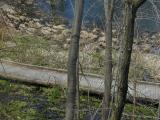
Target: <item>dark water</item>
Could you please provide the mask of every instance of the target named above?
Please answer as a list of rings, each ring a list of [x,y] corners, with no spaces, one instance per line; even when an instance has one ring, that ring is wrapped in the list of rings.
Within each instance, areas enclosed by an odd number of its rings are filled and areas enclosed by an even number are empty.
[[[74,0],[59,0],[59,2],[57,2],[56,6],[53,7],[50,3],[51,2],[46,2],[46,0],[36,0],[35,3],[39,6],[37,6],[39,10],[40,10],[46,14],[47,15],[51,17],[51,15],[54,19],[54,15],[51,13],[55,13],[62,16],[63,18],[64,16],[64,19],[68,21],[69,25],[73,24],[72,23],[72,22],[74,15]],[[92,25],[103,26],[104,22],[103,20],[104,16],[103,4],[102,4],[101,0],[85,0],[84,12],[83,23],[86,25]]]
[[[43,17],[44,17],[49,21],[52,19],[54,19],[55,15],[59,15],[65,19],[69,24],[67,24],[71,26],[74,15],[74,1],[76,0],[56,0],[56,5],[51,5],[51,0],[34,0],[34,1],[33,5],[28,5],[26,10],[26,8],[25,7],[26,12],[34,17],[35,17],[37,16],[33,13],[38,10],[42,12],[40,13],[43,13]],[[147,1],[138,11],[137,15],[136,24],[136,28],[139,30],[147,31],[152,32],[160,31],[160,1],[158,0],[154,0],[154,2]],[[103,0],[84,0],[85,2],[83,20],[83,24],[86,26],[94,26],[103,27],[104,25],[104,13]],[[116,0],[115,12],[114,19],[116,25],[121,25],[122,13],[123,6],[121,0]],[[23,9],[24,9],[23,5],[25,5],[21,3],[17,6]],[[11,2],[14,1],[17,3],[17,0],[6,0]],[[41,18],[41,16],[36,17],[38,18]],[[0,1],[4,1],[5,0],[0,0]],[[23,1],[25,0],[20,0]]]
[[[84,11],[83,19],[83,23],[86,25],[87,24],[94,25],[103,26],[104,24],[104,20],[103,22],[104,16],[103,4],[101,0],[85,0]],[[64,13],[63,13],[65,18],[66,18],[70,21],[72,21],[74,16],[74,0],[66,0],[65,3],[66,8],[65,9]]]
[[[136,25],[136,27],[140,30],[146,31],[150,31],[155,32],[160,30],[160,2],[156,1],[152,3],[148,1],[140,8],[137,14]],[[83,22],[85,25],[104,26],[104,13],[103,0],[85,0],[84,13]],[[49,14],[53,11],[56,11],[56,13],[62,15],[71,25],[74,15],[74,0],[59,0],[58,4],[57,5],[53,10],[50,6],[50,5],[45,3],[45,0],[37,0],[38,3],[40,8],[44,10],[47,14]],[[116,23],[120,23],[121,18],[122,14],[122,10],[123,6],[120,0],[117,0],[116,3],[115,14],[114,19]]]

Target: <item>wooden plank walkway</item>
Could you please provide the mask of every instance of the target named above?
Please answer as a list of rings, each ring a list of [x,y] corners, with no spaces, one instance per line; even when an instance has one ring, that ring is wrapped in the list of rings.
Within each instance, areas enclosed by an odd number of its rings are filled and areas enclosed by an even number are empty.
[[[24,64],[8,61],[6,61],[2,60],[0,66],[0,77],[4,79],[13,79],[26,82],[41,84],[46,85],[52,85],[57,84],[63,87],[66,87],[67,83],[67,71],[65,70],[61,70],[53,69],[45,67],[36,66],[32,65]],[[84,90],[87,90],[91,92],[98,93],[103,93],[104,87],[103,85],[104,83],[103,77],[93,74],[80,74],[80,88]],[[138,82],[136,88],[137,93],[137,97],[141,98],[145,98],[149,99],[158,100],[160,99],[160,83],[144,82]],[[129,83],[129,93],[132,97],[134,95],[133,84],[134,83]]]

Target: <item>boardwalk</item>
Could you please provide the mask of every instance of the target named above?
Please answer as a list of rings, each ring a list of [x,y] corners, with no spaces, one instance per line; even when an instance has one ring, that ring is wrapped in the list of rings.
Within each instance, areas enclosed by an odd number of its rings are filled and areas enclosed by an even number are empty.
[[[46,67],[42,67],[30,65],[23,64],[7,61],[2,61],[0,67],[0,77],[4,79],[13,79],[32,83],[36,83],[46,85],[52,85],[56,84],[66,87],[67,83],[67,72],[64,70],[51,69]],[[101,76],[96,75],[92,74],[81,74],[80,77],[80,88],[84,90],[86,90],[97,93],[103,93],[104,88],[103,85],[104,80],[103,80]],[[138,82],[136,88],[137,97],[144,98],[152,99],[155,100],[159,100],[160,98],[160,83],[154,83]],[[133,84],[131,83],[129,83],[129,93],[132,97],[134,95]]]

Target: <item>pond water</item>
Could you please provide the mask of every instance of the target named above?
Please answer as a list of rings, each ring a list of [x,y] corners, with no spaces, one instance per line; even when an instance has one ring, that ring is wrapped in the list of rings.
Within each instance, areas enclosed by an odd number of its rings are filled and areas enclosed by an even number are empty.
[[[150,31],[155,32],[160,30],[160,16],[159,18],[160,12],[160,2],[154,1],[156,2],[146,2],[139,10],[137,14],[136,25],[136,27],[140,30],[146,31]],[[84,10],[83,23],[85,25],[103,26],[104,26],[104,13],[103,0],[85,0]],[[52,9],[49,5],[45,4],[45,0],[37,0],[37,1],[39,4],[41,9],[43,9],[47,14],[53,10],[54,11],[56,10],[56,13],[62,15],[71,25],[74,15],[74,1],[76,0],[59,0],[59,1],[56,7],[55,7],[56,9]],[[123,6],[121,2],[120,1],[122,0],[117,0],[116,3],[115,13],[114,20],[117,23],[119,23],[122,17],[122,11],[121,13]]]
[[[7,0],[5,1],[9,1],[10,5],[14,1],[16,5],[18,2],[16,1],[21,1],[21,2],[18,6],[26,12],[34,17],[41,18],[41,16],[38,17],[34,14],[38,11],[41,11],[39,12],[43,13],[43,17],[45,17],[45,21],[52,21],[56,16],[54,15],[58,15],[60,16],[67,21],[68,25],[71,26],[74,15],[74,1],[76,0],[37,0],[33,0],[33,4],[25,5],[21,3],[25,3],[24,2],[24,0]],[[156,0],[153,2],[147,1],[138,11],[137,16],[136,23],[136,27],[139,31],[140,30],[151,32],[155,32],[160,31],[160,2],[157,0]],[[83,21],[83,25],[87,26],[94,26],[103,27],[104,25],[104,13],[103,0],[83,0],[85,1],[84,10]],[[121,0],[116,0],[116,4],[115,11],[114,20],[116,25],[122,25],[120,24],[122,17],[122,10],[123,6]],[[51,5],[51,1],[54,3],[52,4]],[[4,1],[4,0],[0,0],[1,1],[5,2]],[[25,0],[28,1],[30,0]]]

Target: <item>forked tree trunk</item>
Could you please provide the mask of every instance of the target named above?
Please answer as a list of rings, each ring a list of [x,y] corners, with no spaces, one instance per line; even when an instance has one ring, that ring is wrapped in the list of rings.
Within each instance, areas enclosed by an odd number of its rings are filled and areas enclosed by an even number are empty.
[[[128,89],[128,77],[129,69],[131,58],[132,49],[134,33],[134,27],[136,15],[137,9],[147,0],[125,0],[125,8],[123,24],[124,25],[123,32],[123,37],[121,43],[119,56],[118,69],[118,76],[117,83],[118,81],[117,88],[117,92],[116,96],[115,101],[114,111],[112,115],[112,120],[119,120],[121,119],[124,107],[127,93]]]
[[[66,111],[65,120],[73,120],[74,118],[75,110],[74,112],[76,100],[76,89],[77,91],[76,87],[77,75],[76,65],[79,53],[79,42],[81,27],[82,22],[83,8],[84,0],[75,0],[75,12],[73,28],[71,40],[71,45],[69,50],[68,67],[68,91],[66,107]]]
[[[111,112],[109,108],[110,108],[111,92],[112,76],[112,24],[113,12],[113,8],[114,0],[104,0],[105,17],[106,22],[105,27],[105,37],[106,41],[105,58],[104,65],[105,70],[104,72],[105,76],[104,87],[105,88],[104,91],[103,108],[103,112],[102,110],[103,115],[102,116],[103,120],[108,120],[110,116],[110,112]]]

